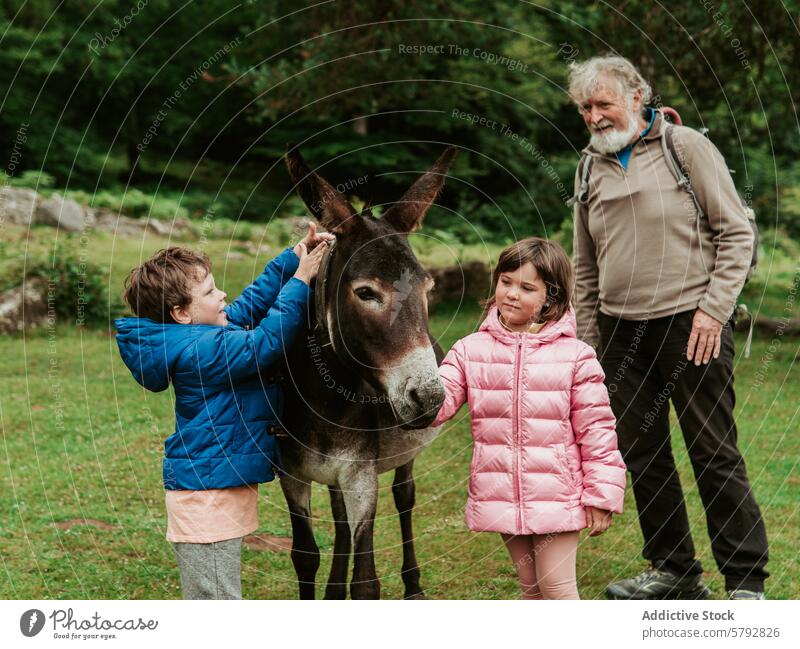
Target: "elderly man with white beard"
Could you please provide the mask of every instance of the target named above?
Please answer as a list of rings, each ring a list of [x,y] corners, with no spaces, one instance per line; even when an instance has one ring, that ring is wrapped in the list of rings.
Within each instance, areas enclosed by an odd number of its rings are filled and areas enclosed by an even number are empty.
[[[766,531],[737,443],[733,381],[733,310],[751,264],[753,233],[723,157],[709,140],[693,129],[667,124],[661,112],[646,107],[652,89],[628,59],[605,55],[571,66],[569,91],[592,137],[576,172],[574,219],[575,304],[579,337],[597,347],[617,422],[619,445],[629,471],[644,541],[643,555],[651,566],[639,575],[610,584],[606,592],[610,599],[705,599],[711,595],[696,557],[683,496],[670,441],[669,402],[675,408],[705,512],[713,556],[725,580],[729,599],[763,599],[768,555]],[[697,203],[675,179],[662,139],[670,127],[675,148],[688,175]]]

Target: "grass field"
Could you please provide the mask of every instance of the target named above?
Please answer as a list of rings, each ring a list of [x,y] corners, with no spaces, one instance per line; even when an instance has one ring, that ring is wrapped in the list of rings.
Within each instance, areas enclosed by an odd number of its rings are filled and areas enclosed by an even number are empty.
[[[178,575],[170,545],[166,542],[161,467],[163,440],[174,426],[171,393],[150,394],[138,386],[120,360],[110,330],[77,330],[65,324],[0,339],[0,431],[3,437],[0,452],[0,598],[171,598],[180,596]],[[771,546],[769,593],[774,598],[800,598],[800,572],[796,559],[800,536],[797,415],[800,392],[797,367],[798,339],[783,338],[776,332],[774,339],[755,340],[751,359],[737,359],[737,412],[740,440],[757,497],[765,515]],[[434,598],[516,598],[513,568],[497,535],[469,533],[462,520],[472,443],[465,410],[417,460],[417,550],[428,595]],[[203,239],[185,244],[204,249],[213,260],[216,282],[234,297],[280,248],[296,241],[301,235],[277,220],[267,225],[210,223]],[[579,553],[579,587],[583,598],[599,598],[607,581],[643,568],[634,505],[629,494],[625,512],[605,535],[596,539],[583,538]],[[789,240],[766,236],[762,241],[770,249],[744,296],[752,311],[778,317],[798,315],[797,272],[800,247]],[[176,243],[164,238],[123,239],[102,231],[86,236],[57,234],[57,245],[107,269],[105,279],[111,293],[119,295],[127,271],[160,247]],[[292,598],[297,593],[288,553],[244,549],[243,592],[247,598]],[[381,495],[376,530],[377,563],[385,597],[396,598],[402,595],[400,531],[390,492],[391,475],[381,478]],[[50,255],[55,244],[53,229],[37,226],[31,230],[7,224],[0,231],[0,276],[16,261]],[[703,514],[679,431],[675,431],[675,446],[699,554],[716,597],[723,595],[723,585],[711,558]],[[426,266],[474,259],[492,263],[500,246],[461,246],[446,237],[422,233],[411,238],[417,254]],[[445,349],[477,326],[480,312],[474,304],[435,313],[430,325]],[[260,488],[260,535],[289,536],[289,523],[279,486],[274,482]],[[315,529],[323,557],[319,583],[327,577],[333,538],[326,489],[314,490]],[[72,525],[75,519],[92,519],[94,524]],[[744,337],[736,334],[740,354]]]
[[[120,360],[110,331],[78,331],[61,325],[21,337],[0,337],[2,449],[0,453],[0,598],[180,598],[179,579],[171,549],[165,538],[165,519],[160,463],[163,439],[173,428],[171,393],[151,394],[138,387]],[[738,432],[753,486],[766,520],[771,549],[769,595],[774,598],[800,597],[800,570],[796,561],[800,536],[797,415],[800,398],[797,363],[798,339],[756,340],[750,360],[736,360]],[[517,597],[514,573],[498,535],[469,533],[462,520],[471,445],[465,409],[416,461],[417,503],[415,525],[423,585],[432,599],[500,599]],[[629,493],[625,512],[605,535],[592,540],[583,535],[578,557],[579,587],[583,599],[600,598],[607,581],[643,569],[634,505]],[[246,598],[292,598],[297,595],[289,553],[251,550],[243,549],[243,591]],[[391,475],[383,475],[376,529],[376,558],[385,598],[402,597],[400,532],[390,493]],[[678,430],[674,441],[699,555],[716,598],[725,594],[711,555],[702,510]],[[260,487],[260,535],[289,536],[289,520],[277,482]],[[433,316],[432,328],[445,348],[476,327],[480,311],[473,305]],[[315,531],[323,556],[318,582],[325,583],[333,539],[326,489],[314,488]],[[94,525],[67,525],[71,519],[96,519]],[[230,291],[241,287],[245,278],[223,284]],[[134,260],[130,251],[122,266]]]

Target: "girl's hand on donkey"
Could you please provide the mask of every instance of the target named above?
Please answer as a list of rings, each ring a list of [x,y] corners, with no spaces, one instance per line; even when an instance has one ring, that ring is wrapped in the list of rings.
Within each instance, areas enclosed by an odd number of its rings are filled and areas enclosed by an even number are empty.
[[[317,275],[322,258],[328,245],[327,241],[323,241],[315,247],[314,251],[309,253],[306,248],[306,244],[302,241],[297,245],[300,249],[298,256],[300,260],[298,268],[294,276],[308,285]]]
[[[305,245],[306,250],[309,252],[313,251],[321,242],[331,242],[335,239],[334,235],[327,233],[317,233],[317,225],[314,221],[310,221],[308,227],[308,233],[299,243],[294,246],[294,251],[297,256],[300,257],[300,246]]]
[[[612,520],[612,512],[589,506],[588,505],[585,509],[589,531],[589,536],[597,536],[603,533],[610,527]]]

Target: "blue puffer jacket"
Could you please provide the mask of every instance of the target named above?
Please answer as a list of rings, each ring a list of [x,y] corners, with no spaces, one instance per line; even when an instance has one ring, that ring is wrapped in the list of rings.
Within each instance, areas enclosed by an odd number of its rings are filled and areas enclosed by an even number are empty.
[[[205,490],[266,482],[274,479],[273,465],[279,465],[277,442],[273,427],[280,419],[283,397],[281,390],[270,375],[271,366],[283,358],[284,352],[305,322],[311,290],[304,282],[292,277],[300,261],[289,248],[267,265],[265,271],[226,310],[229,324],[225,326],[157,323],[147,318],[121,318],[116,320],[118,348],[124,362],[140,385],[155,392],[166,390],[171,380],[175,391],[176,431],[166,439],[163,475],[165,489]]]

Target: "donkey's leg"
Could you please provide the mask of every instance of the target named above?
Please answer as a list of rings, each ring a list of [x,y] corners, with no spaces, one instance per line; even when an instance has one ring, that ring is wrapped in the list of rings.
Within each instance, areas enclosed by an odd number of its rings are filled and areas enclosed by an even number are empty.
[[[351,551],[351,537],[346,508],[342,492],[338,487],[329,486],[329,491],[332,511],[335,523],[335,529],[334,554],[327,586],[325,593],[325,599],[346,599],[349,558]]]
[[[403,549],[403,561],[401,574],[405,588],[404,599],[421,599],[425,597],[420,585],[420,571],[415,554],[412,521],[412,515],[415,502],[415,484],[413,476],[413,467],[414,459],[396,469],[392,489],[395,503],[399,516],[401,529]]]
[[[301,599],[315,599],[315,576],[320,564],[319,550],[313,535],[310,501],[311,491],[311,484],[299,480],[288,475],[283,475],[280,480],[283,491],[289,508],[293,538],[291,557],[298,579],[299,595]]]
[[[374,521],[378,495],[377,491],[378,481],[374,467],[362,466],[356,472],[339,482],[347,512],[347,516],[354,550],[354,565],[350,591],[352,599],[380,599],[380,586],[375,567],[373,549],[373,539]]]

